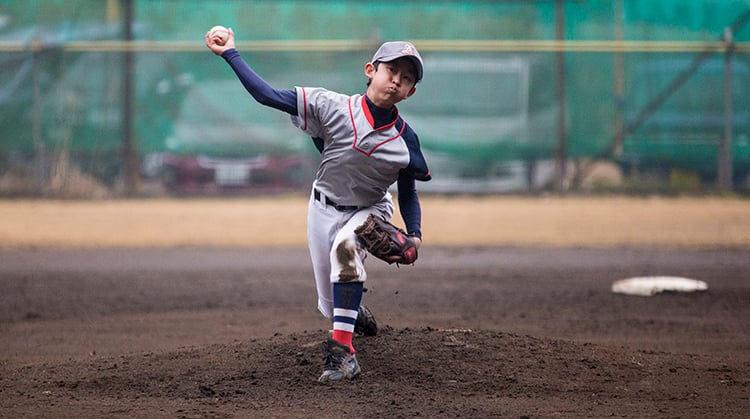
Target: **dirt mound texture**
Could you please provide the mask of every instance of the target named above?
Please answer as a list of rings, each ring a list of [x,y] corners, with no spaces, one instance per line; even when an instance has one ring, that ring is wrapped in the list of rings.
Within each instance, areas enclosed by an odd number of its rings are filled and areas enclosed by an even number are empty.
[[[356,380],[328,385],[315,381],[322,370],[321,343],[329,334],[330,324],[317,313],[309,257],[303,244],[267,243],[240,227],[224,231],[231,242],[209,241],[207,224],[216,226],[222,214],[251,213],[268,201],[158,201],[151,211],[145,202],[3,202],[0,233],[0,417],[178,417],[342,417],[634,417],[746,417],[750,403],[750,254],[737,232],[747,227],[747,202],[733,200],[675,201],[619,200],[610,221],[617,239],[606,245],[586,236],[612,209],[612,201],[530,200],[524,212],[522,199],[513,199],[492,210],[477,204],[471,209],[480,223],[494,212],[500,219],[516,212],[521,221],[512,237],[499,232],[497,242],[456,244],[426,242],[416,266],[395,267],[369,259],[365,299],[382,327],[377,337],[355,337],[355,345],[363,372]],[[639,297],[611,293],[613,280],[647,275],[673,275],[705,280],[708,291]],[[186,229],[196,231],[193,239],[177,243],[103,239],[108,224],[114,236],[160,229],[149,222],[166,220],[167,203]],[[668,233],[645,230],[618,213],[629,210],[651,224],[661,217]],[[674,237],[687,216],[701,233],[685,231],[676,245],[648,242],[648,237]],[[73,231],[77,219],[89,221],[76,227],[85,233],[66,243],[64,233],[49,234],[52,227]],[[288,210],[304,219],[304,205],[282,196]],[[14,234],[20,222],[34,242],[19,243]],[[558,225],[561,236],[552,244],[548,226]],[[566,224],[575,218],[580,235],[570,234]],[[545,219],[535,236],[531,225],[536,218]],[[192,213],[208,221],[192,228]],[[691,206],[704,207],[704,218],[694,214]],[[722,243],[713,232],[723,230],[728,242]],[[48,244],[38,237],[58,237]],[[452,207],[470,206],[458,199]],[[279,223],[284,210],[272,214]],[[118,216],[114,208],[129,208]],[[139,221],[134,214],[151,215]],[[557,221],[545,218],[558,213]]]

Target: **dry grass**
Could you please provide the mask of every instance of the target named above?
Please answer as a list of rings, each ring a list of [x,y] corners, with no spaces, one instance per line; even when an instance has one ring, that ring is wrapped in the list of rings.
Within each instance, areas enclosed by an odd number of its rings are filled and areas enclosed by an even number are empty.
[[[459,200],[437,199],[429,201],[425,208],[425,230],[429,240],[450,245],[453,237],[466,237],[457,244],[502,244],[523,245],[586,246],[648,245],[702,247],[750,247],[750,201],[714,198],[641,198],[545,198],[533,199],[511,198],[489,198],[478,200]]]
[[[434,245],[516,245],[591,246],[644,245],[690,247],[750,247],[750,201],[724,198],[520,198],[516,197],[454,198],[426,196],[422,198],[425,242]],[[238,199],[182,199],[81,201],[13,200],[0,201],[0,247],[49,246],[53,247],[144,246],[304,246],[306,242],[306,200],[296,196]]]

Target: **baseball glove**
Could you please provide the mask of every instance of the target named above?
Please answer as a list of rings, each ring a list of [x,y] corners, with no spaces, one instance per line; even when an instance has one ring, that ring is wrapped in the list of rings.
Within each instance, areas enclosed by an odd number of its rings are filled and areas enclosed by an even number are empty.
[[[415,238],[386,220],[371,213],[363,224],[355,229],[355,233],[363,247],[367,249],[372,255],[390,264],[395,263],[411,264],[415,262],[418,256]]]

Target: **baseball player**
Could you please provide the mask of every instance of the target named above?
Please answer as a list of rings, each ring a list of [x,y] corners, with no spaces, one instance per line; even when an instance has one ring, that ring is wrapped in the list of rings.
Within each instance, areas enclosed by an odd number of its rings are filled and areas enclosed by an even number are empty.
[[[290,114],[292,123],[311,137],[323,157],[311,189],[308,211],[308,241],[317,290],[319,311],[333,323],[333,336],[323,344],[324,370],[318,381],[329,382],[355,378],[361,371],[352,342],[354,333],[361,330],[374,334],[377,327],[372,316],[361,304],[366,276],[364,265],[366,251],[353,232],[371,213],[390,220],[394,212],[394,204],[388,188],[397,181],[399,206],[408,233],[415,237],[417,249],[421,244],[421,209],[414,180],[428,181],[431,177],[420,147],[417,135],[398,113],[397,104],[413,95],[423,75],[423,63],[417,49],[409,42],[386,42],[375,53],[371,61],[364,65],[364,75],[369,79],[365,94],[346,95],[320,88],[297,87],[287,90],[279,90],[272,87],[253,71],[236,50],[234,33],[230,28],[227,41],[207,33],[205,43],[213,53],[224,58],[245,88],[257,102]],[[391,262],[400,262],[398,256]]]

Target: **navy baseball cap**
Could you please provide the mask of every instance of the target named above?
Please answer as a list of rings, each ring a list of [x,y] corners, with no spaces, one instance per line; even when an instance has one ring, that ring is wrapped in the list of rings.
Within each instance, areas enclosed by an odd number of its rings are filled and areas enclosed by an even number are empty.
[[[411,59],[417,72],[416,79],[417,82],[421,80],[423,75],[423,62],[421,57],[415,46],[408,42],[398,41],[383,43],[374,55],[371,61],[372,63],[379,62],[389,62],[401,57],[407,57]]]

